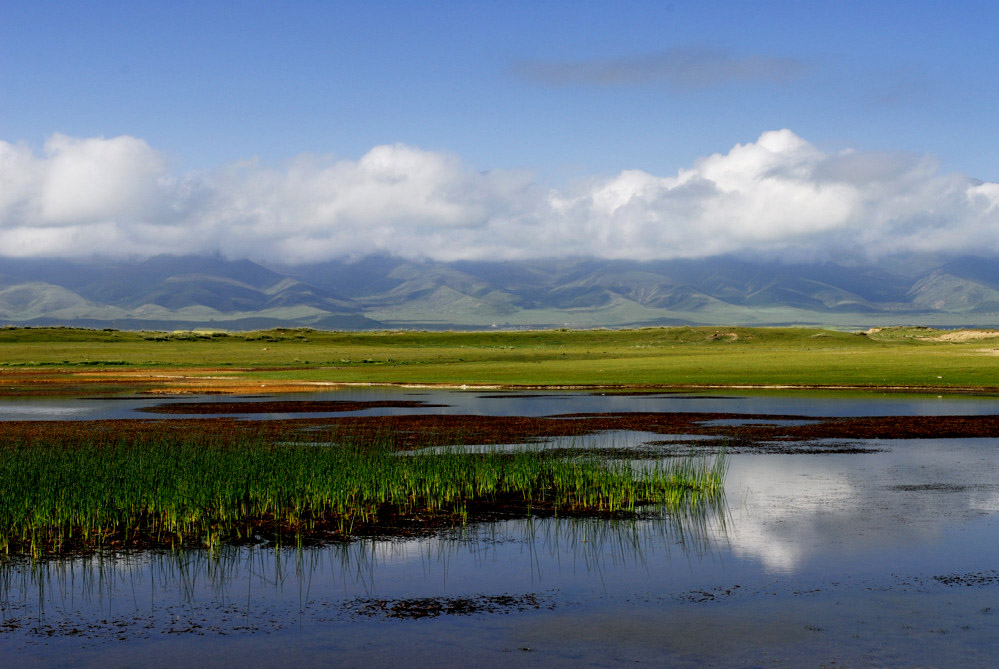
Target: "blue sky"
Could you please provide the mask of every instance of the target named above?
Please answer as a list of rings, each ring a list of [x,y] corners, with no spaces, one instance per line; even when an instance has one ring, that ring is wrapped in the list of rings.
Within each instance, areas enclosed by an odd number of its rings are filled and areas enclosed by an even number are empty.
[[[327,168],[338,161],[358,161],[376,146],[401,146],[461,161],[460,174],[498,170],[531,177],[517,188],[559,189],[559,198],[579,198],[579,184],[610,180],[635,169],[664,179],[770,132],[787,128],[825,158],[853,150],[883,160],[936,161],[934,179],[953,175],[999,182],[999,46],[999,4],[992,2],[356,2],[7,2],[0,6],[0,140],[27,153],[41,174],[55,154],[47,144],[56,133],[79,141],[127,136],[145,144],[162,164],[149,174],[181,181],[216,174],[198,187],[218,194],[222,170],[256,157],[258,169],[286,171],[309,153]],[[163,194],[143,212],[137,204],[101,209],[88,224],[127,227],[194,204]],[[40,214],[17,235],[19,254],[40,253],[85,216],[49,220]],[[0,218],[0,225],[12,230],[43,194],[26,194]],[[520,201],[500,207],[503,220],[525,215]],[[387,250],[372,238],[348,251]],[[269,225],[289,225],[287,212],[272,214]],[[369,228],[373,219],[353,220],[354,230]],[[442,227],[484,223],[446,220]],[[328,218],[318,227],[348,225]]]
[[[984,179],[999,180],[999,51],[999,4],[992,2],[641,2],[305,3],[215,2],[7,2],[0,12],[0,131],[4,139],[40,144],[52,131],[77,136],[136,135],[195,169],[258,155],[271,162],[307,152],[353,157],[378,144],[399,142],[457,153],[483,168],[508,167],[604,174],[630,168],[671,172],[697,158],[756,138],[762,131],[789,128],[815,144],[932,153],[949,169]],[[617,85],[580,82],[553,83],[527,79],[517,67],[529,63],[580,63],[635,59],[691,48],[716,50],[732,58],[761,57],[795,60],[801,67],[782,80],[706,81],[679,86],[655,78]]]

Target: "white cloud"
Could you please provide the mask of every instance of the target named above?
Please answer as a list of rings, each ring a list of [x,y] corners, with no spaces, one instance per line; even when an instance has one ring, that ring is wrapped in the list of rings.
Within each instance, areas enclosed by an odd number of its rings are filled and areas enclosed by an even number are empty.
[[[162,157],[143,140],[130,137],[77,139],[53,134],[40,155],[25,145],[0,142],[0,256],[151,255],[161,253],[222,253],[227,256],[294,262],[379,252],[447,260],[523,258],[567,255],[651,259],[752,252],[795,257],[877,255],[910,250],[999,253],[999,184],[975,182],[960,175],[942,174],[932,159],[904,154],[821,151],[789,130],[765,132],[756,140],[704,158],[670,176],[656,176],[637,169],[559,189],[547,188],[522,171],[478,171],[455,156],[399,144],[374,147],[357,161],[302,156],[278,170],[247,160],[210,173],[170,174]]]
[[[38,220],[37,208],[43,165],[32,153],[29,147],[22,145],[15,145],[0,141],[0,229],[22,225],[30,225]]]
[[[165,163],[146,142],[130,137],[78,139],[55,133],[45,144],[45,165],[40,193],[41,221],[45,224],[72,224],[96,220],[115,221],[155,220],[158,213],[159,181],[165,170]]]

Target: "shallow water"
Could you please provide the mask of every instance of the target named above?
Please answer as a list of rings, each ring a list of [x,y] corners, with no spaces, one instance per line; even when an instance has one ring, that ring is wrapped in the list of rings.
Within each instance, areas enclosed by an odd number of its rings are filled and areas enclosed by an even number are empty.
[[[7,565],[0,577],[0,664],[56,665],[295,664],[352,666],[393,663],[611,665],[639,662],[675,665],[990,665],[999,652],[999,439],[934,439],[861,442],[878,452],[822,455],[731,454],[724,509],[706,508],[685,517],[626,522],[539,519],[478,525],[451,536],[402,541],[363,540],[344,546],[301,549],[227,549],[215,557],[199,551]],[[577,396],[480,400],[467,393],[431,393],[427,401],[446,403],[457,413],[496,411],[506,403],[544,407],[535,414],[600,410],[690,410],[817,415],[995,413],[995,399],[874,397],[868,406],[861,399],[796,396],[741,396],[732,400]],[[637,444],[664,435],[614,434]]]
[[[426,407],[380,407],[347,412],[325,413],[241,414],[255,419],[310,418],[329,416],[398,415],[419,414],[518,416],[542,416],[581,413],[626,412],[715,412],[812,416],[943,415],[999,414],[999,397],[983,395],[949,394],[836,393],[827,391],[731,391],[624,394],[580,391],[492,392],[445,390],[413,390],[390,388],[353,388],[344,390],[306,394],[256,395],[252,397],[197,395],[178,397],[105,397],[75,398],[53,397],[0,397],[0,420],[94,420],[135,418],[139,419],[205,417],[200,415],[172,414],[168,416],[141,411],[155,405],[213,402],[255,402],[271,400],[354,401],[410,400],[425,402]]]

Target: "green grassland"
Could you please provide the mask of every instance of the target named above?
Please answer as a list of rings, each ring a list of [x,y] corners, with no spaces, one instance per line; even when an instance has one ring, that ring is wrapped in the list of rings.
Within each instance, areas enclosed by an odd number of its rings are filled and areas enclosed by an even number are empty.
[[[890,328],[860,333],[806,328],[751,328],[669,327],[626,330],[569,330],[454,332],[334,332],[305,329],[287,329],[239,333],[203,331],[166,333],[58,328],[0,328],[0,371],[106,369],[197,368],[248,380],[519,386],[735,386],[999,388],[999,333],[977,332],[952,333],[926,328]]]

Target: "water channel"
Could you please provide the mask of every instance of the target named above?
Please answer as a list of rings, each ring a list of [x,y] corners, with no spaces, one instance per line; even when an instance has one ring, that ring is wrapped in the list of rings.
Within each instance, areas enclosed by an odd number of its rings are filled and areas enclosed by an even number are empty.
[[[8,562],[0,574],[0,663],[6,666],[173,665],[195,662],[210,666],[295,664],[358,666],[389,663],[503,665],[509,664],[602,666],[641,662],[679,666],[828,665],[990,665],[999,652],[999,443],[996,438],[872,440],[850,453],[730,453],[725,503],[679,516],[615,522],[578,519],[530,519],[473,525],[444,535],[408,540],[366,539],[343,545],[305,548],[228,548],[220,552],[138,553],[36,563]],[[585,393],[514,393],[362,389],[297,399],[418,400],[437,407],[367,409],[346,415],[417,413],[542,416],[594,412],[706,412],[809,416],[978,415],[999,413],[996,397],[722,392],[633,396]],[[142,410],[165,399],[17,399],[0,401],[0,420],[154,419]],[[664,436],[637,433],[590,436],[633,445]],[[167,400],[176,403],[213,400],[200,397]]]

